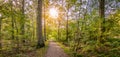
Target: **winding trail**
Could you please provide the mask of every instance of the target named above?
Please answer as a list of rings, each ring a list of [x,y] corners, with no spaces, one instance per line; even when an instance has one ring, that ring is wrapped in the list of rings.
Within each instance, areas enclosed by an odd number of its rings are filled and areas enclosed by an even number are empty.
[[[68,55],[64,53],[64,51],[59,47],[61,46],[58,46],[55,42],[51,41],[50,40],[49,45],[46,55],[45,53],[45,57],[70,57]]]

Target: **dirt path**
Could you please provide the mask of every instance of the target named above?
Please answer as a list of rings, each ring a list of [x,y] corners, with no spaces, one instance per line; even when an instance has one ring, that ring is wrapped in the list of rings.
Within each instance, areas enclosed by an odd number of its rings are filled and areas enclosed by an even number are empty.
[[[61,46],[58,46],[55,42],[51,41],[50,40],[49,47],[45,56],[46,57],[70,57],[64,53],[64,51],[59,47]]]

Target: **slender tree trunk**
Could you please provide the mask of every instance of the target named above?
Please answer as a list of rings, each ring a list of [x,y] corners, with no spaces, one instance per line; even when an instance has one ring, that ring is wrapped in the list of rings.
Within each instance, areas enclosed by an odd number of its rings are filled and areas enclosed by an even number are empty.
[[[46,24],[45,13],[45,0],[44,1],[44,39],[46,42]]]
[[[105,12],[104,14],[105,9],[104,11],[105,7],[105,0],[100,0],[99,2],[100,6],[99,4],[100,9],[99,7],[100,11],[99,9],[100,13],[99,11],[100,14],[100,17],[103,18],[105,17]],[[104,22],[105,22],[105,19],[101,20]]]
[[[58,40],[60,40],[60,19],[58,17]]]
[[[11,24],[12,28],[12,35],[11,33],[12,39],[16,38],[14,36],[14,17],[12,13],[11,17],[12,21],[11,19],[12,22],[12,26]],[[14,1],[11,0],[11,10],[14,14],[13,10],[13,6],[12,2]]]
[[[19,30],[17,26],[17,21],[15,19],[14,22],[15,20],[14,24],[15,22],[15,26],[16,34],[18,36],[15,36],[17,43],[17,48],[16,52],[20,53],[19,52],[20,48],[20,44],[18,43],[20,43],[18,35],[19,35],[18,29]]]
[[[104,38],[105,26],[104,28],[105,22],[105,17],[104,19],[105,15],[105,11],[104,13],[105,9],[105,0],[99,0],[99,5],[100,3],[99,8],[99,12],[101,20],[102,20],[101,25],[101,35],[99,39],[97,40],[100,41],[101,44],[103,42],[102,38]]]
[[[22,11],[21,24],[21,34],[24,42],[24,37],[25,31],[24,26],[25,28],[25,21],[24,16],[25,18],[24,11],[24,6],[25,0],[22,0],[22,7],[21,11]]]
[[[68,43],[68,21],[69,15],[68,17],[69,8],[69,4],[68,2],[67,9],[67,16],[66,27],[66,40]]]
[[[32,37],[31,41],[32,43],[35,39],[35,31],[34,22],[34,18],[32,18],[32,30],[33,28],[32,33]]]
[[[1,29],[2,25],[2,19],[0,15],[0,49],[2,49],[2,40],[1,31],[2,27]]]
[[[38,15],[37,18],[37,37],[38,39],[37,48],[40,48],[45,46],[44,41],[42,35],[42,0],[38,0],[38,5],[37,12],[38,10],[37,15]]]

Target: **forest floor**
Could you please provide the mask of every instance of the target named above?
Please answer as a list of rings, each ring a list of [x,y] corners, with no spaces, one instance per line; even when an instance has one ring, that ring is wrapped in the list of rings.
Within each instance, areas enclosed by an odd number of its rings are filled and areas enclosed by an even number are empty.
[[[70,57],[65,53],[64,52],[60,47],[60,46],[57,45],[59,44],[55,43],[57,42],[51,41],[50,40],[47,52],[45,55],[45,57]]]

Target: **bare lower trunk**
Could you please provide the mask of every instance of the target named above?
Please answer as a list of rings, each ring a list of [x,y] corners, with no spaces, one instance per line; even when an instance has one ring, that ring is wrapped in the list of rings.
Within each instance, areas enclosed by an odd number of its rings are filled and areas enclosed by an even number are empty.
[[[38,5],[37,12],[38,10],[37,14],[38,12],[37,21],[37,37],[38,39],[37,48],[40,48],[45,46],[44,41],[42,35],[42,0],[38,0]]]
[[[11,35],[13,40],[15,38],[14,33],[14,17],[12,13],[11,17],[12,21],[11,19],[12,23],[11,21],[12,25],[11,24],[12,27],[12,34]],[[12,2],[14,1],[11,1],[11,7],[12,5],[11,10],[13,13],[13,6]]]
[[[1,21],[2,23],[2,18],[0,16],[0,50],[2,47],[2,41],[1,30],[1,23],[2,25]]]
[[[68,9],[67,13],[67,17],[66,26],[66,40],[68,43],[68,19],[69,15],[68,17],[69,8],[69,4],[66,6],[68,6],[67,11]]]
[[[97,40],[101,43],[103,43],[103,41],[105,29],[104,24],[105,26],[105,17],[104,19],[105,15],[105,12],[104,14],[105,8],[105,0],[100,0],[99,3],[100,3],[99,10],[100,17],[102,21],[101,24],[101,35],[99,39]]]
[[[22,13],[21,24],[21,34],[23,37],[24,39],[24,32],[25,34],[24,26],[25,22],[24,17],[24,2],[26,1],[22,0],[22,10],[21,8]]]
[[[46,42],[46,24],[45,13],[45,3],[44,5],[44,39]],[[44,0],[44,2],[45,2],[45,1]]]

